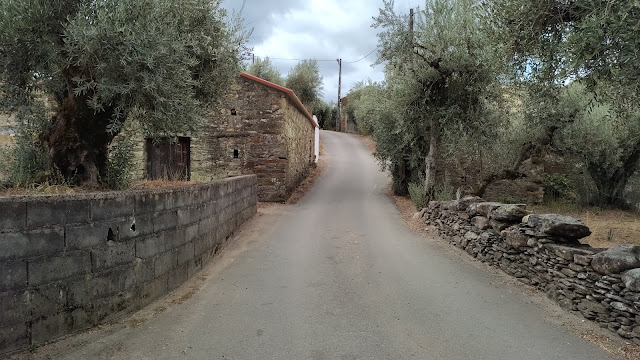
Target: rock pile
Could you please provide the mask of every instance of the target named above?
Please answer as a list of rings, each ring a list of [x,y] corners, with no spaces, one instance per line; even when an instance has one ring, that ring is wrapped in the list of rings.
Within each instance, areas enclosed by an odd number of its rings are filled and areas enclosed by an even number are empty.
[[[505,204],[485,201],[476,197],[468,197],[456,201],[432,202],[416,216],[424,219],[426,223],[435,227],[439,233],[453,244],[479,260],[500,268],[505,272],[544,292],[564,309],[581,314],[585,318],[595,321],[623,337],[640,343],[640,246],[620,245],[604,250],[580,244],[579,240],[591,234],[590,230],[579,219],[555,214],[530,214],[524,204]]]

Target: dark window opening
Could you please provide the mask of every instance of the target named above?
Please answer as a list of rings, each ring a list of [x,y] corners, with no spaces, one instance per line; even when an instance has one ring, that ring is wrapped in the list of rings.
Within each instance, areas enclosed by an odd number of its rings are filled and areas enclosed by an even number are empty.
[[[151,180],[181,180],[188,181],[190,178],[190,138],[186,137],[178,137],[176,141],[171,141],[167,138],[163,138],[155,141],[151,139],[147,139],[146,147],[147,153],[147,178]]]
[[[239,151],[238,149],[234,149],[233,154],[233,158],[239,158]]]
[[[237,115],[236,109],[231,109],[231,115],[235,116],[236,115]]]

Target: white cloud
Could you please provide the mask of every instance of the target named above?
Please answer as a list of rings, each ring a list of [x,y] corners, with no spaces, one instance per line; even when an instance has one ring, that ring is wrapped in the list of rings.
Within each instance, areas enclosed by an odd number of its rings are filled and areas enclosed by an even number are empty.
[[[348,63],[362,58],[377,47],[376,29],[371,28],[372,17],[378,15],[378,8],[383,5],[381,1],[361,0],[312,0],[306,1],[272,0],[268,1],[254,0],[247,0],[242,14],[248,26],[254,27],[254,34],[250,42],[256,56],[269,56],[284,76],[297,62],[277,59],[306,59],[329,60],[319,62],[320,70],[324,80],[324,100],[329,101],[337,101],[338,65],[334,59],[343,58],[342,95],[346,95],[351,87],[357,82],[369,78],[375,81],[383,81],[382,66],[370,67],[377,60],[375,52],[363,60],[356,63]],[[410,7],[420,4],[418,0],[398,0],[396,5],[397,11],[407,12]],[[239,10],[243,2],[239,0],[224,0],[223,7]]]

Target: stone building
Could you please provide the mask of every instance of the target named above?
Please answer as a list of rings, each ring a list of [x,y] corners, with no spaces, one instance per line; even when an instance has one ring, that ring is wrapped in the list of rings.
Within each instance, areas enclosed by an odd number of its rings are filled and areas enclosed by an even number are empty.
[[[210,114],[208,121],[191,137],[179,137],[177,142],[164,144],[153,144],[149,139],[144,146],[139,146],[138,157],[146,157],[145,169],[138,168],[138,174],[149,179],[162,178],[179,178],[202,181],[255,173],[258,178],[258,197],[260,201],[284,201],[307,173],[315,158],[314,150],[315,130],[318,126],[309,112],[291,90],[243,72],[222,101],[218,113]]]

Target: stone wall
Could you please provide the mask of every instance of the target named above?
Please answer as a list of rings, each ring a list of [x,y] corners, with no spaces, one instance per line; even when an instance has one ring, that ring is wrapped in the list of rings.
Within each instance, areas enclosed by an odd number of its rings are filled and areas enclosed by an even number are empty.
[[[0,321],[0,354],[43,343],[114,319],[141,308],[174,289],[191,277],[209,261],[233,232],[257,212],[257,184],[255,176],[243,176],[205,184],[170,189],[64,196],[0,197]]]
[[[277,201],[286,197],[286,186],[287,148],[282,132],[284,112],[287,103],[285,94],[277,90],[251,80],[240,77],[222,101],[218,114],[213,114],[202,128],[201,142],[192,141],[192,159],[202,159],[201,164],[192,163],[192,172],[197,174],[198,172],[210,174],[215,178],[222,178],[242,174],[256,174],[258,178],[258,197],[260,201]],[[238,157],[234,158],[234,150],[238,151]]]
[[[287,93],[279,89],[239,75],[236,82],[221,103],[218,113],[210,114],[209,119],[192,141],[192,178],[199,178],[205,175],[221,178],[243,174],[256,174],[258,178],[258,197],[260,201],[284,201],[306,172],[313,160],[313,150],[314,128],[310,121],[291,100]]]
[[[285,180],[287,196],[293,190],[308,173],[309,165],[315,161],[314,150],[315,128],[311,126],[308,119],[300,111],[290,104],[286,105],[285,109],[283,132],[287,149],[288,158]]]
[[[554,214],[529,214],[523,205],[484,202],[480,199],[468,197],[458,201],[432,202],[415,217],[421,217],[454,245],[462,249],[479,260],[497,267],[521,281],[543,291],[563,308],[596,322],[625,338],[640,344],[640,246],[620,245],[607,249],[596,249],[582,244],[577,240],[590,234],[589,229],[577,219]]]

